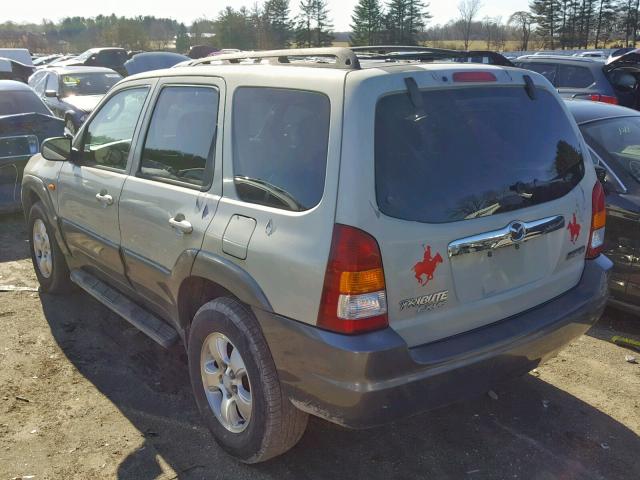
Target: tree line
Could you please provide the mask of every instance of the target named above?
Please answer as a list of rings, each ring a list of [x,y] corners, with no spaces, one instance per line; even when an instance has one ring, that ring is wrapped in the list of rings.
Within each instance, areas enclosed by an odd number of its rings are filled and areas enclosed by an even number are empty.
[[[639,33],[639,16],[640,0],[532,0],[530,4],[530,12],[517,12],[518,17],[517,22],[522,29],[523,35],[532,34],[530,28],[546,49],[573,49],[606,48],[613,45],[627,47],[636,45]]]
[[[447,48],[484,48],[494,50],[516,49],[527,50],[544,48],[578,49],[635,46],[640,34],[639,10],[640,0],[531,0],[529,10],[515,12],[508,18],[482,16],[482,0],[459,0],[457,16],[445,24],[429,26],[429,4],[422,0],[358,0],[352,13],[349,34],[339,34],[339,39],[355,45],[395,44],[436,46]],[[67,17],[57,22],[45,20],[39,24],[0,23],[0,47],[25,47],[34,52],[79,52],[94,46],[119,46],[132,50],[165,50],[174,48],[180,52],[187,52],[191,46],[205,44],[220,48],[235,48],[244,50],[331,46],[336,39],[327,0],[298,0],[296,16],[291,11],[290,0],[266,0],[260,5],[236,8],[227,7],[212,18],[200,18],[187,25],[173,19],[144,16],[130,18],[113,15],[91,17]]]

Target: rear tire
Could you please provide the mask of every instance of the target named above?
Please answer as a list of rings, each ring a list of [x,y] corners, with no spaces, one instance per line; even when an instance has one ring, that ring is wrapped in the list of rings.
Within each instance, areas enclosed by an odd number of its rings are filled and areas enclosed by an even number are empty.
[[[284,393],[269,349],[258,323],[248,308],[236,300],[222,297],[209,302],[202,306],[196,314],[190,330],[188,348],[189,372],[196,402],[204,421],[218,443],[227,453],[246,463],[259,463],[286,452],[300,440],[306,428],[308,415],[294,407]],[[230,402],[225,410],[229,414],[221,415],[220,401]],[[217,345],[221,345],[221,351],[210,353]]]
[[[36,275],[42,292],[55,294],[69,292],[73,285],[70,279],[69,272],[65,257],[60,249],[41,202],[37,202],[31,207],[28,217],[28,231],[30,235],[30,252]]]

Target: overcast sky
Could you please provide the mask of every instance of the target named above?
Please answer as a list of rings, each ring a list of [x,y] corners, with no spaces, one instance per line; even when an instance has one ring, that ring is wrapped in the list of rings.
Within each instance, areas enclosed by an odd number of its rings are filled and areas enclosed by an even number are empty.
[[[0,21],[10,20],[18,22],[39,22],[44,18],[56,20],[66,16],[95,16],[99,14],[109,15],[113,13],[120,16],[151,15],[159,17],[170,17],[186,23],[191,22],[195,18],[205,16],[211,18],[216,16],[217,12],[229,5],[237,8],[243,5],[251,6],[255,0],[188,0],[183,2],[174,0],[90,0],[68,1],[34,0],[2,0],[3,4],[0,15]],[[528,0],[485,0],[479,16],[501,16],[506,20],[514,11],[527,9]],[[336,32],[348,30],[353,7],[358,0],[328,0]],[[457,16],[457,0],[432,0],[429,10],[433,16],[431,23],[445,23]],[[297,11],[298,0],[290,0],[293,12]]]

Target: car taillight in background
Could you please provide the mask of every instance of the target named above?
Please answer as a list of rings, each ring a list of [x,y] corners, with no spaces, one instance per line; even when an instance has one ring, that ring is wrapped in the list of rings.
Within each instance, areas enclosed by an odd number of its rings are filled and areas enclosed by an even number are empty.
[[[598,94],[592,94],[588,96],[588,99],[592,101],[600,102],[617,105],[618,101],[617,97]]]
[[[604,243],[606,217],[605,194],[602,184],[598,181],[593,188],[592,197],[592,214],[590,231],[586,255],[586,258],[591,259],[595,258],[603,251]]]
[[[386,292],[384,274],[380,250],[377,242],[371,235],[354,227],[337,224],[334,227],[332,242],[318,316],[318,326],[335,332],[346,334],[356,334],[388,327]]]

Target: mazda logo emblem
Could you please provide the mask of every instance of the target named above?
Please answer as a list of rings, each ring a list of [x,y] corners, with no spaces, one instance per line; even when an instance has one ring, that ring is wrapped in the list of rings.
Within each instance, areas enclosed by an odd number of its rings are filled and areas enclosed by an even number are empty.
[[[515,221],[510,224],[508,228],[510,235],[512,241],[516,243],[523,241],[526,235],[526,228],[523,222]]]

